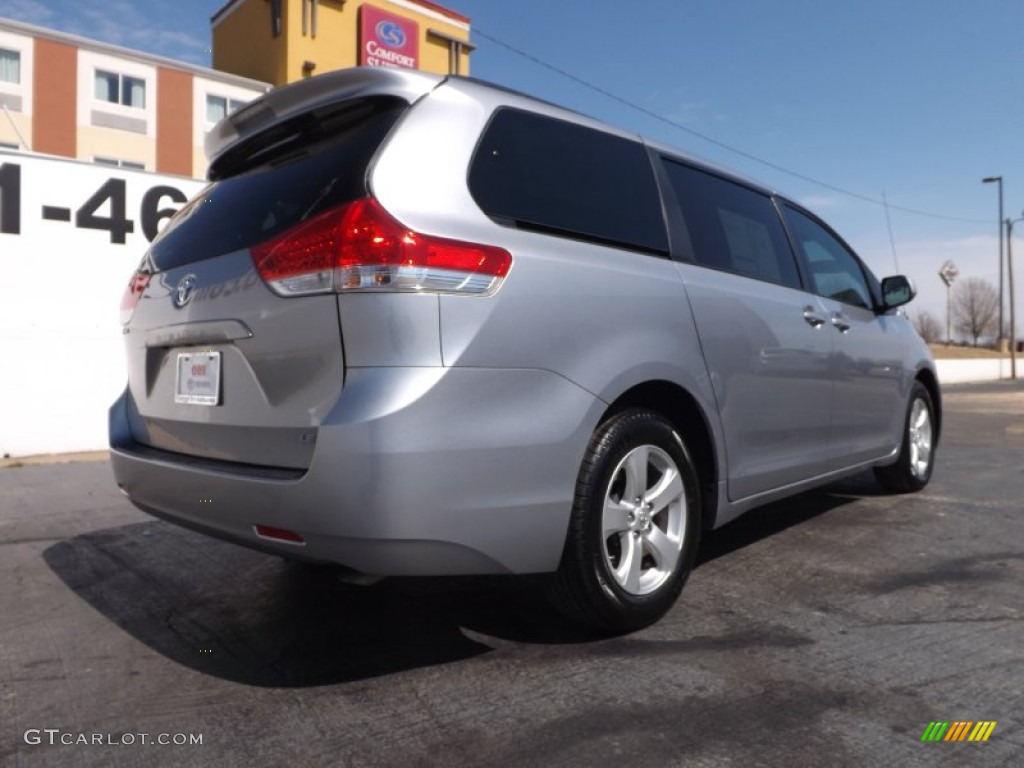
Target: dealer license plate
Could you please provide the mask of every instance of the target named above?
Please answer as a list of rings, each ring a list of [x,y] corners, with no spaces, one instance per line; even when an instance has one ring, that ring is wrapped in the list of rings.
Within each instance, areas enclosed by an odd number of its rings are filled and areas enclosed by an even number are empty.
[[[175,396],[175,403],[199,405],[219,405],[221,358],[221,352],[202,352],[200,353],[179,353],[177,357],[177,370]]]

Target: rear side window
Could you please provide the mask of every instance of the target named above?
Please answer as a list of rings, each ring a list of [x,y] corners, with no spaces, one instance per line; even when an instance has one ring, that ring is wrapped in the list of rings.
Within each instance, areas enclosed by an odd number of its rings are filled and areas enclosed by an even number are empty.
[[[269,130],[232,149],[211,167],[211,178],[217,178],[174,216],[162,233],[154,241],[148,254],[155,271],[168,270],[257,244],[322,211],[367,195],[365,176],[369,161],[406,104],[398,99],[353,100],[325,111],[311,112]]]
[[[470,192],[483,211],[498,222],[532,230],[663,253],[668,252],[667,235],[654,173],[646,149],[641,143],[554,118],[506,107],[495,114],[478,145],[469,173]]]
[[[702,265],[794,288],[801,286],[797,265],[775,206],[769,197],[752,189],[680,163],[665,159],[666,171],[689,231],[696,262]]]

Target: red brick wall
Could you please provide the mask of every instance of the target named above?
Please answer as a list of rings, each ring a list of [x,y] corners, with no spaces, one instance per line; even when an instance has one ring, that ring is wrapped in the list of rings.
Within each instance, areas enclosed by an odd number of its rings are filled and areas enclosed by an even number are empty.
[[[32,150],[71,157],[77,156],[77,50],[75,46],[35,37],[34,44],[34,76],[32,134]]]
[[[193,121],[192,74],[158,67],[157,76],[156,167],[157,172],[193,176]]]

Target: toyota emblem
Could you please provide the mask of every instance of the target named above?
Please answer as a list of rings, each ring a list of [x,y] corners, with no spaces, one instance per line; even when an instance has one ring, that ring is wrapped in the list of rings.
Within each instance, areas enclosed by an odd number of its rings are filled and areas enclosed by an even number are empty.
[[[181,308],[188,304],[192,299],[195,292],[196,276],[191,273],[180,280],[176,288],[173,298],[173,303],[177,308]]]

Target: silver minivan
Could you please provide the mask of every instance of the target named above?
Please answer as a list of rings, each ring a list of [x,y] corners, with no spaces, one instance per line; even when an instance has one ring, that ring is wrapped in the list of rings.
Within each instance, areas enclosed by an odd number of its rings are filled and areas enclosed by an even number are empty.
[[[673,604],[694,562],[701,531],[719,527],[749,509],[871,467],[889,491],[917,491],[930,480],[941,423],[940,392],[930,352],[898,308],[914,297],[906,277],[877,280],[839,236],[805,208],[763,187],[656,143],[529,97],[470,79],[394,70],[358,69],[330,73],[273,90],[217,125],[209,140],[210,184],[173,218],[142,259],[121,304],[129,386],[109,411],[112,466],[118,485],[136,506],[158,517],[263,551],[375,575],[508,574],[548,573],[551,596],[572,617],[607,631],[627,631],[652,623]]]

